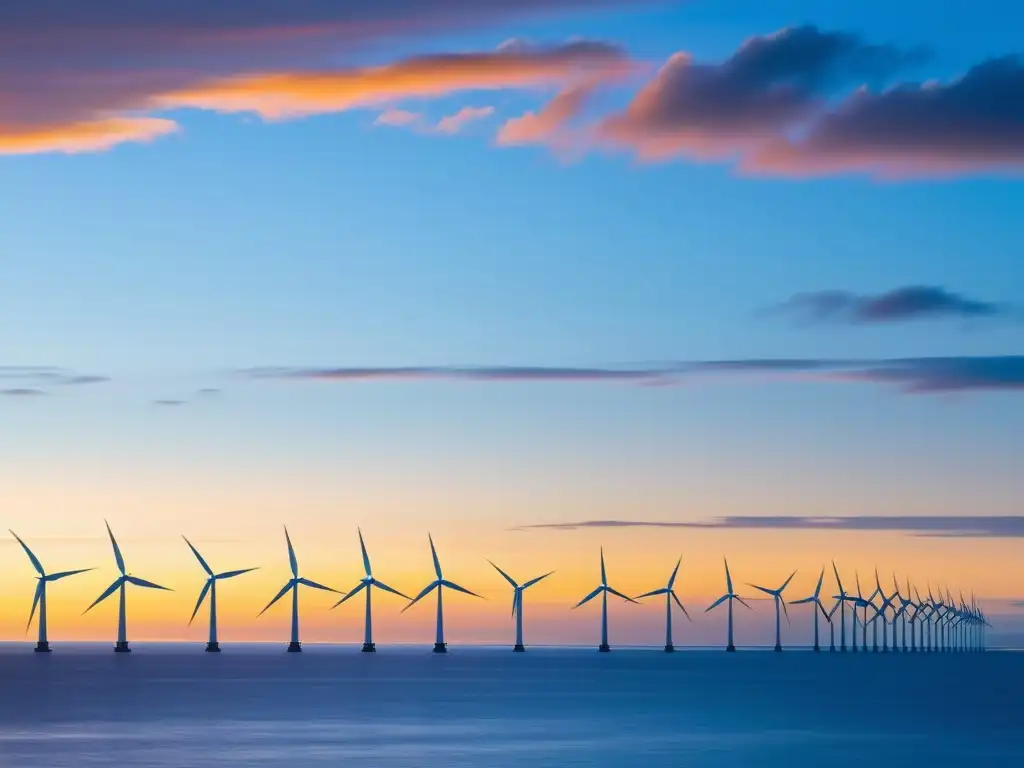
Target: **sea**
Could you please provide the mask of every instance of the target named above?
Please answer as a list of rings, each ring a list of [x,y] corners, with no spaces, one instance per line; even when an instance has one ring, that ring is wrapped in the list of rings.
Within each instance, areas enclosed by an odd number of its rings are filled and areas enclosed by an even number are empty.
[[[306,645],[302,654],[287,654],[280,645],[224,644],[222,654],[204,654],[202,646],[137,643],[132,654],[114,655],[109,645],[55,644],[53,654],[33,654],[28,645],[0,645],[0,766],[158,768],[253,767],[464,768],[629,766],[639,768],[686,767],[865,766],[1024,766],[1024,653],[1000,651],[970,654],[838,653],[696,650],[616,649],[605,655],[588,648],[532,648],[518,655],[505,648],[452,646],[447,656],[419,647],[380,647],[378,654],[360,654],[357,647]]]

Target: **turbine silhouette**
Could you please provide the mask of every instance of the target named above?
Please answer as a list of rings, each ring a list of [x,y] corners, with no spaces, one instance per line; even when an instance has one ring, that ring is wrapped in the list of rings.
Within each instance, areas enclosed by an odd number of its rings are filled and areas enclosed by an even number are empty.
[[[186,537],[182,536],[185,542],[195,556],[203,570],[207,573],[208,577],[200,593],[192,615],[189,621],[189,626],[193,622],[208,593],[210,598],[209,636],[206,652],[220,652],[217,629],[217,614],[216,610],[217,588],[217,582],[238,576],[256,570],[256,568],[251,568],[236,570],[215,574],[208,564],[195,547]]]
[[[814,616],[814,645],[813,650],[820,653],[819,636],[819,628],[818,617],[819,611],[831,624],[831,618],[829,613],[825,611],[824,607],[820,599],[820,593],[822,586],[824,574],[824,567],[823,565],[814,593],[809,597],[791,602],[795,605],[811,603],[816,608],[813,612]],[[831,649],[834,650],[834,641]]]
[[[673,599],[689,621],[692,619],[674,591],[674,584],[681,562],[681,556],[672,572],[666,586],[638,596],[637,600],[664,594],[666,598],[666,643],[664,648],[665,652],[674,652],[674,648],[672,632],[672,605]]]
[[[727,591],[724,595],[719,598],[705,610],[706,614],[724,602],[728,602],[727,644],[726,649],[727,652],[735,652],[736,649],[733,640],[733,601],[737,601],[750,610],[750,607],[734,590],[727,559],[724,559]]]
[[[516,619],[516,638],[513,650],[517,652],[525,652],[525,647],[523,641],[523,594],[526,589],[536,584],[554,573],[553,571],[530,580],[520,585],[498,566],[489,560],[490,564],[498,571],[513,588],[512,616]]]
[[[785,612],[788,624],[789,622],[788,612],[785,601],[782,596],[785,589],[795,575],[795,569],[778,589],[771,589],[761,586],[748,583],[748,585],[765,593],[773,597],[775,607],[776,619],[776,640],[774,649],[777,653],[782,651],[781,638],[781,620],[780,605]]]
[[[444,578],[432,537],[428,533],[434,568],[437,579],[429,584],[403,609],[403,613],[432,591],[437,590],[436,638],[433,653],[447,653],[447,645],[444,639],[443,610],[442,592],[446,588],[482,599],[481,596]]]
[[[598,648],[599,652],[609,652],[608,633],[607,594],[612,594],[631,603],[637,603],[637,601],[610,587],[607,582],[605,563],[603,555],[603,546],[600,551],[601,575],[601,584],[575,605],[573,609],[579,608],[600,594],[602,598],[601,631],[601,642]]]

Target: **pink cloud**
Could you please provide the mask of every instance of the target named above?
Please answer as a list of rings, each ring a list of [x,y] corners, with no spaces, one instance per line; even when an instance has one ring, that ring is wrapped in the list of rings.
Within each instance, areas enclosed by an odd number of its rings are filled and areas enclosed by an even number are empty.
[[[439,132],[451,135],[459,133],[469,124],[492,116],[495,111],[494,106],[486,106],[482,107],[463,107],[455,113],[441,118],[436,127]]]

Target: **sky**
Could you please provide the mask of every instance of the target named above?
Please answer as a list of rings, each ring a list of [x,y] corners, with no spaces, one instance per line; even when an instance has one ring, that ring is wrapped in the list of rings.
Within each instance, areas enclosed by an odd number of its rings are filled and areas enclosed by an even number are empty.
[[[52,570],[94,566],[48,593],[52,639],[113,639],[117,608],[111,601],[81,615],[116,575],[104,519],[117,535],[131,572],[174,589],[129,595],[131,639],[203,639],[203,622],[187,625],[204,576],[180,536],[187,535],[217,570],[259,566],[220,593],[223,640],[286,640],[289,611],[280,605],[255,618],[288,576],[283,526],[288,525],[305,576],[346,591],[362,576],[356,529],[363,529],[378,577],[409,594],[430,581],[429,530],[448,576],[487,598],[454,597],[445,604],[452,643],[510,641],[510,592],[487,558],[522,580],[556,569],[526,600],[528,641],[596,643],[596,608],[569,609],[597,584],[603,545],[612,585],[631,595],[661,586],[682,554],[678,591],[693,616],[682,642],[721,643],[725,616],[702,612],[724,589],[723,556],[738,582],[776,586],[798,569],[786,596],[805,597],[833,558],[846,580],[940,586],[981,599],[1006,643],[1024,642],[1021,464],[1024,459],[1024,222],[1019,215],[1024,154],[1024,55],[1018,34],[1022,11],[1008,0],[948,0],[941,15],[924,2],[518,0],[140,4],[57,1],[0,12],[0,485],[4,520]],[[0,542],[0,640],[23,640],[33,586],[31,565],[12,537]],[[361,609],[316,592],[302,597],[304,640],[361,641]],[[431,642],[433,610],[382,597],[375,605],[378,642]],[[612,606],[612,642],[660,643],[661,603]],[[769,643],[774,612],[762,601],[739,625],[741,643]],[[809,638],[810,613],[793,610],[793,641]]]

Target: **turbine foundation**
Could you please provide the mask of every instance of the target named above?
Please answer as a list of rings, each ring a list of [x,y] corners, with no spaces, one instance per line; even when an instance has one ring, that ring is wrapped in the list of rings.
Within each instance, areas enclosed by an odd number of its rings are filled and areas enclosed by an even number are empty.
[[[362,647],[361,652],[366,653],[372,653],[376,652],[375,643],[369,642],[371,643],[364,643]]]
[[[816,644],[813,648],[813,651],[816,652],[820,652],[821,650],[820,646]],[[835,648],[831,649],[834,650],[834,649]]]
[[[608,652],[610,652],[610,647],[607,643],[603,643],[598,646],[598,651],[603,653]]]
[[[726,648],[726,652],[734,652],[736,651],[736,647],[731,643],[729,644],[728,644]]]
[[[219,653],[221,649],[218,642],[209,642],[204,650],[209,653]]]
[[[117,653],[129,653],[131,650],[127,641],[118,641],[115,646],[114,651]]]
[[[782,647],[780,644],[776,644],[774,648],[775,653],[776,652],[782,652]]]
[[[669,644],[665,645],[664,650],[666,653],[670,653],[675,651],[675,648],[673,644]]]
[[[433,652],[438,654],[447,653],[447,643],[435,643],[433,650]]]
[[[289,643],[287,648],[287,652],[292,653],[297,653],[302,651],[301,643],[297,641],[293,641]]]
[[[47,653],[52,652],[48,641],[43,641],[37,643],[34,650],[38,653]]]
[[[515,652],[525,652],[525,646],[522,644],[515,644],[513,650]]]

